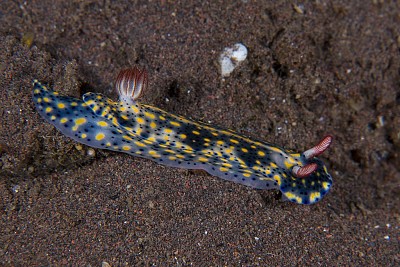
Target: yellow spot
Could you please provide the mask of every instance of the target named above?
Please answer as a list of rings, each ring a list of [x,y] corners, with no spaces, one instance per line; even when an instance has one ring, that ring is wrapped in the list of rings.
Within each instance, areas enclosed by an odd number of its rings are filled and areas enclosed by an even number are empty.
[[[125,120],[129,120],[129,118],[125,115],[120,115],[121,118]]]
[[[111,117],[111,120],[114,125],[118,126],[119,124],[117,118],[116,118],[112,116],[111,116],[110,115],[109,120],[110,118]]]
[[[218,145],[223,145],[224,143],[224,142],[220,140],[218,141],[217,142]]]
[[[199,157],[198,160],[198,161],[203,162],[208,162],[208,159],[203,157]]]
[[[176,155],[177,158],[184,159],[186,157],[182,155],[177,154],[179,155]]]
[[[182,139],[186,139],[188,137],[184,134],[180,134],[180,138]]]
[[[126,111],[126,107],[123,107],[123,106],[118,109],[123,112]]]
[[[327,182],[323,182],[322,185],[322,186],[326,191],[329,187],[329,183]]]
[[[252,176],[251,175],[250,173],[243,173],[243,176],[248,177]]]
[[[225,172],[229,170],[229,169],[224,167],[220,167],[220,171]]]
[[[144,123],[144,119],[140,117],[137,117],[136,120],[139,124],[143,124]]]
[[[179,127],[180,125],[180,123],[172,121],[169,123],[174,126]]]
[[[280,153],[282,152],[282,150],[276,147],[269,147],[270,150]]]
[[[133,139],[126,135],[123,136],[124,139],[129,141],[133,141]]]
[[[167,133],[171,133],[174,131],[171,129],[167,128],[163,130]]]
[[[138,141],[135,141],[135,144],[140,147],[146,147],[146,145]]]
[[[47,97],[44,97],[43,100],[48,103],[52,101]]]
[[[144,112],[145,116],[151,119],[155,119],[155,115],[153,113],[145,112],[145,114]]]
[[[101,114],[102,117],[103,115],[103,117],[107,115],[109,113],[110,109],[110,107],[108,106],[104,108]]]
[[[73,102],[69,105],[74,106],[78,106],[78,103],[77,102]]]
[[[87,105],[91,105],[95,103],[93,100],[89,100],[85,102]]]
[[[151,149],[148,153],[153,156],[160,156],[156,151],[152,150]]]
[[[39,89],[35,89],[34,92],[35,94],[39,94],[40,92],[40,90]]]
[[[163,151],[173,154],[177,153],[176,152],[170,149],[167,149]]]
[[[52,115],[51,117],[51,121],[52,119],[54,121],[56,118],[56,116]]]
[[[258,151],[258,155],[262,157],[266,155],[265,154],[263,151]]]
[[[278,175],[274,175],[273,177],[279,186],[281,185],[281,177]]]
[[[166,120],[166,118],[165,117],[160,115],[159,118],[161,120]]]
[[[228,153],[232,153],[234,151],[230,148],[228,149],[226,149],[225,152]]]
[[[292,183],[292,187],[295,188],[296,187],[296,183]]]
[[[235,144],[238,144],[240,142],[234,139],[230,139],[231,142]]]
[[[60,110],[61,109],[65,108],[65,104],[63,103],[58,103],[57,106]]]
[[[155,137],[150,137],[146,140],[153,142],[157,142],[156,141]]]
[[[288,199],[296,201],[298,203],[302,203],[302,198],[298,196],[291,192],[287,192],[283,194],[288,198]]]
[[[210,142],[212,141],[208,138],[204,138],[204,141],[206,142]]]
[[[122,146],[122,149],[126,151],[130,150],[131,148],[131,147],[127,145],[123,145],[125,146]]]
[[[278,166],[273,162],[271,162],[270,165],[272,168],[277,168]]]
[[[289,161],[286,160],[284,163],[286,168],[289,169],[295,164],[289,162]]]
[[[135,106],[131,106],[131,108],[135,114],[139,113],[139,109]]]
[[[248,149],[244,148],[241,149],[241,150],[246,153],[248,152]]]
[[[257,171],[261,168],[260,167],[255,165],[256,166],[251,167],[256,171]]]
[[[87,121],[86,120],[85,118],[79,118],[75,120],[76,125],[78,125],[78,126],[83,124]]]
[[[98,133],[95,137],[95,139],[99,141],[103,139],[104,139],[105,135],[102,133]]]
[[[52,108],[50,107],[48,107],[45,109],[46,113],[50,113],[52,110]]]
[[[60,121],[60,123],[64,124],[65,123],[69,120],[66,118],[62,118]]]
[[[200,135],[200,132],[194,130],[194,131],[191,132],[196,135]]]
[[[176,157],[174,156],[169,156],[168,159],[172,161],[176,160]]]
[[[314,202],[318,199],[317,198],[319,199],[321,196],[319,192],[314,192],[312,193],[311,193],[310,197],[310,201],[313,202]]]
[[[53,92],[53,95],[57,95],[56,96],[60,94],[57,92]]]
[[[84,133],[80,136],[83,138],[86,138],[87,136],[88,135]]]
[[[258,160],[256,160],[256,163],[259,165],[261,165],[261,162]]]
[[[151,122],[150,125],[150,127],[154,129],[154,128],[158,127],[157,126],[155,122]]]
[[[232,167],[232,165],[228,163],[222,163],[222,167],[223,166],[230,168]]]
[[[251,148],[255,149],[257,147],[255,145],[251,145]]]
[[[215,136],[218,136],[218,133],[214,132],[210,133]]]
[[[41,103],[42,101],[41,97],[40,99],[39,97],[37,100],[38,103]]]
[[[102,127],[104,127],[108,126],[108,123],[104,121],[99,121],[97,124]]]

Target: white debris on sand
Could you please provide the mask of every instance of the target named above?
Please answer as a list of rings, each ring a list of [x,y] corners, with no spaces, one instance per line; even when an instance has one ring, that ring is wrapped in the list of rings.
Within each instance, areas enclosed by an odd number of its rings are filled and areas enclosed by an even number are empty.
[[[237,43],[230,47],[225,48],[220,56],[219,61],[221,69],[221,73],[222,77],[228,77],[231,73],[240,63],[246,59],[248,51],[246,47],[242,44],[241,43]]]

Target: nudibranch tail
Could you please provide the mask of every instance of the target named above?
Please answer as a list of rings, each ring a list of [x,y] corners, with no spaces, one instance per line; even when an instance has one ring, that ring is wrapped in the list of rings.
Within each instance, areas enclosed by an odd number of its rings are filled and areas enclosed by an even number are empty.
[[[143,91],[145,91],[148,85],[148,76],[146,70],[141,70],[136,67],[132,69],[127,69],[120,72],[116,80],[115,87],[121,99],[122,98],[127,97],[133,100],[137,100],[141,95]]]
[[[230,130],[226,130],[169,113],[155,107],[139,103],[138,99],[147,86],[147,71],[136,68],[119,72],[115,86],[119,94],[119,101],[116,102],[100,94],[94,93],[87,93],[80,99],[60,95],[35,80],[33,98],[36,107],[40,115],[64,134],[76,141],[93,147],[117,151],[152,160],[164,165],[192,169],[202,169],[215,176],[258,189],[279,189],[285,199],[301,204],[310,204],[318,202],[329,190],[332,184],[332,178],[321,160],[315,157],[326,151],[332,141],[332,136],[328,135],[314,147],[302,153],[294,153],[272,144],[247,138]]]

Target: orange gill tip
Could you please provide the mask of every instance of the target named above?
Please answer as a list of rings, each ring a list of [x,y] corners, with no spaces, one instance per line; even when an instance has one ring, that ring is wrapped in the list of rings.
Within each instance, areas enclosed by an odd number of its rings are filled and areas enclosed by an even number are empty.
[[[125,96],[129,97],[134,100],[138,99],[141,95],[143,91],[147,88],[148,82],[148,77],[146,69],[141,70],[135,66],[134,68],[120,71],[118,75],[116,80],[115,87],[117,91],[120,96]]]
[[[307,150],[303,153],[306,159],[310,159],[314,157],[318,156],[328,149],[332,142],[333,138],[331,135],[327,135],[315,146],[308,150]]]
[[[311,163],[302,167],[296,166],[295,165],[292,169],[292,173],[297,177],[300,178],[304,178],[308,176],[314,172],[317,168],[319,166],[315,163]]]

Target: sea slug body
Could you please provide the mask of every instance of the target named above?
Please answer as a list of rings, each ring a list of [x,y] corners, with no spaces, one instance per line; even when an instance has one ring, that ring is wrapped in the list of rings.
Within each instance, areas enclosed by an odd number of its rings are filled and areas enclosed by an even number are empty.
[[[214,127],[204,123],[193,121],[136,101],[147,86],[147,72],[134,68],[121,71],[116,80],[116,88],[121,99],[117,102],[95,93],[87,93],[80,99],[60,95],[56,92],[49,89],[34,79],[33,100],[40,115],[64,134],[78,142],[92,147],[122,152],[136,156],[150,159],[164,165],[191,169],[202,169],[215,176],[259,189],[278,189],[282,192],[283,198],[299,204],[311,204],[320,201],[332,186],[332,178],[322,161],[316,157],[325,151],[331,145],[332,137],[328,135],[314,147],[302,153],[295,153],[272,144],[249,139],[232,131]]]

